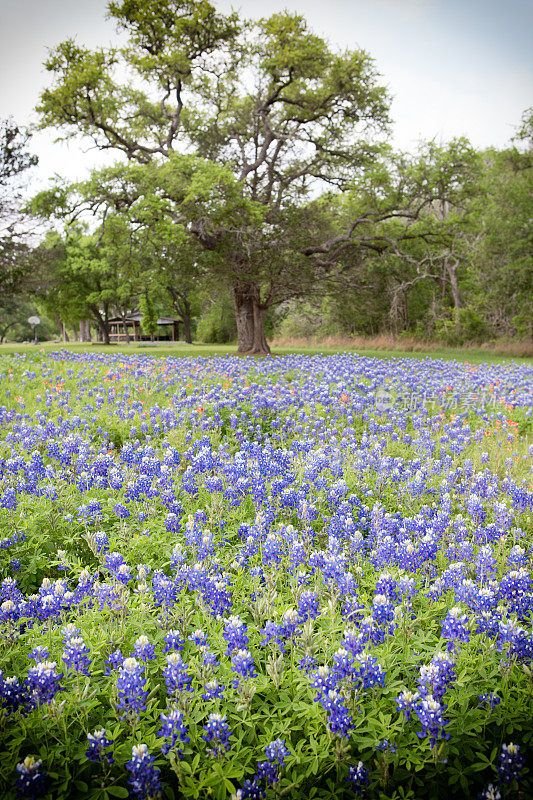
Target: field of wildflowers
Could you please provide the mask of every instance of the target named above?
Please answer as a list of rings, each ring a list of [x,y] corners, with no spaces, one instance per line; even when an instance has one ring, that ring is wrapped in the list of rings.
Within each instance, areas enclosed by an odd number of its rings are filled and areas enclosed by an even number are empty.
[[[8,798],[261,798],[487,798],[533,797],[532,773],[527,764],[533,742],[533,494],[531,484],[533,367],[526,364],[468,364],[455,361],[379,359],[355,355],[185,358],[57,352],[0,358],[0,732],[0,796]]]

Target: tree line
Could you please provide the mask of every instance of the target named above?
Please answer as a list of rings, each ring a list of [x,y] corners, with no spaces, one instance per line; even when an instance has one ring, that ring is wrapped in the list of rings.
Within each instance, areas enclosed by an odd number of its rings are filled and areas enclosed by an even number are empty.
[[[0,241],[2,268],[0,329],[35,302],[61,330],[88,320],[108,343],[111,319],[140,309],[144,332],[153,334],[157,315],[170,312],[182,320],[185,339],[191,341],[196,328],[206,337],[237,337],[239,352],[269,353],[267,334],[274,329],[373,334],[383,331],[462,340],[506,336],[533,336],[533,271],[531,261],[532,110],[527,111],[509,149],[477,151],[464,139],[423,143],[414,154],[398,153],[390,145],[390,100],[369,54],[362,50],[338,51],[310,30],[303,16],[285,12],[255,21],[221,13],[206,0],[124,0],[109,3],[109,13],[126,39],[126,46],[88,49],[69,39],[53,49],[44,65],[51,77],[38,105],[39,127],[52,128],[64,139],[88,137],[97,148],[117,153],[117,162],[72,185],[58,180],[15,212],[8,202],[1,212],[10,222]],[[33,163],[23,133],[9,122],[4,125],[0,188],[5,189]],[[18,214],[49,227],[40,241],[24,239]]]

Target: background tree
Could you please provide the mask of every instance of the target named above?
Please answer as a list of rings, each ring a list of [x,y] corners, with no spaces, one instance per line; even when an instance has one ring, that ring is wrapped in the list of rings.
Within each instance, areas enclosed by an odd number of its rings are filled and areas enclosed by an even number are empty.
[[[485,154],[481,181],[482,193],[475,205],[477,213],[476,226],[472,237],[470,254],[469,288],[474,306],[485,320],[488,330],[495,336],[519,334],[533,336],[533,229],[531,213],[531,199],[533,195],[533,165],[531,144],[527,143],[527,148],[521,151],[517,147],[500,152],[489,151]]]
[[[182,322],[185,341],[192,344],[192,333],[193,315],[198,305],[198,292],[202,271],[203,250],[185,228],[176,224],[160,210],[157,198],[147,196],[118,214],[107,220],[103,237],[108,254],[111,246],[119,253],[123,268],[123,290],[129,298],[129,308],[131,312],[137,301],[132,299],[136,292],[139,297],[146,290],[163,314],[172,311]],[[126,291],[126,280],[130,288]]]
[[[122,300],[121,289],[123,278],[116,261],[109,258],[97,235],[88,233],[80,225],[70,226],[63,237],[58,233],[50,233],[45,240],[35,251],[33,257],[37,285],[34,289],[35,294],[40,297],[50,311],[54,309],[63,325],[75,325],[88,318],[92,320],[105,344],[109,344],[110,324],[109,320]]]
[[[28,220],[22,212],[22,192],[24,178],[31,167],[37,164],[37,157],[29,152],[27,147],[30,136],[11,119],[2,119],[0,123],[0,342],[14,326],[27,324],[27,317],[37,312],[28,295],[31,289],[30,249],[27,242],[28,234]],[[21,328],[22,336],[30,330]]]

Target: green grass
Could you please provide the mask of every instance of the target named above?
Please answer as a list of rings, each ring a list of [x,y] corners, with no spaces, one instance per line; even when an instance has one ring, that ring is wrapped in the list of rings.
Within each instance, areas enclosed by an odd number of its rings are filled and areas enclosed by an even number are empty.
[[[175,344],[151,345],[147,344],[135,345],[113,345],[107,346],[97,343],[55,343],[47,342],[36,345],[12,343],[0,345],[0,355],[12,355],[16,353],[36,354],[40,351],[49,352],[63,349],[74,353],[97,352],[140,354],[161,357],[167,356],[188,357],[209,357],[218,355],[237,354],[237,345],[205,344]],[[455,360],[473,363],[503,363],[516,362],[533,364],[533,358],[508,356],[481,349],[467,348],[455,348],[429,349],[420,351],[376,349],[358,346],[350,347],[344,346],[336,347],[315,345],[307,347],[275,347],[272,352],[273,356],[293,353],[310,355],[319,353],[332,354],[343,352],[361,353],[365,356],[383,358],[410,358],[421,359],[425,358]]]

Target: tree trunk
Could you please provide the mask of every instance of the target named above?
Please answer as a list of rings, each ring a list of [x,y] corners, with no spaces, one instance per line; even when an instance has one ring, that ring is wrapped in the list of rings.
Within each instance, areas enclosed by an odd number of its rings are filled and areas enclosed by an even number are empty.
[[[103,316],[97,306],[91,304],[88,306],[94,318],[101,335],[103,343],[106,345],[110,345],[108,316],[107,308],[106,308]]]
[[[447,256],[445,259],[445,268],[449,278],[456,319],[458,319],[458,313],[463,304],[458,282],[457,273],[458,262],[456,261],[452,262]]]
[[[81,320],[79,324],[79,337],[81,342],[86,342],[90,341],[89,324],[87,320]]]
[[[64,343],[69,341],[67,330],[65,325],[62,321],[58,313],[56,311],[55,316],[55,321],[60,331],[61,338]]]
[[[175,289],[170,283],[166,288],[171,299],[173,308],[181,318],[184,328],[184,337],[187,344],[193,344],[192,333],[192,312],[191,303],[188,298],[187,289],[183,290]],[[179,323],[177,323],[176,339],[179,339]]]
[[[180,313],[183,324],[185,343],[191,344],[193,343],[192,334],[191,317],[192,319],[191,308],[191,304],[185,293],[181,293]]]
[[[0,343],[4,343],[4,340],[6,335],[9,328],[15,325],[15,322],[11,322],[4,327],[0,334]]]
[[[252,354],[269,355],[271,351],[266,339],[264,331],[264,322],[267,309],[255,300],[253,301],[253,341],[251,350],[249,352]]]
[[[184,336],[186,343],[191,344],[193,343],[192,334],[190,308],[188,313],[182,315],[182,319],[184,331]]]
[[[254,343],[254,312],[253,291],[251,286],[247,285],[235,285],[233,288],[233,294],[238,340],[238,353],[247,353],[252,350]]]

